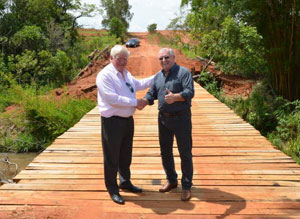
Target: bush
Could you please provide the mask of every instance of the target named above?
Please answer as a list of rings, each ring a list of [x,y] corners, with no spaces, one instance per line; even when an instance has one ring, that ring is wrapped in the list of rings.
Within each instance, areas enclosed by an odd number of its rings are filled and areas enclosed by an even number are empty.
[[[276,128],[277,124],[277,120],[274,114],[274,100],[273,96],[269,94],[268,90],[266,88],[265,84],[260,83],[255,86],[249,98],[247,99],[238,98],[227,102],[234,110],[235,112],[261,132],[261,134],[265,136]]]
[[[50,95],[45,96],[41,96],[36,95],[34,87],[28,87],[25,89],[17,85],[12,87],[7,93],[11,100],[11,104],[15,104],[16,110],[6,113],[0,114],[0,122],[1,126],[0,139],[0,150],[3,151],[17,152],[40,151],[50,144],[55,138],[65,132],[69,128],[76,124],[83,115],[94,107],[95,103],[86,99],[81,99],[63,98],[58,101],[55,97]]]
[[[156,32],[157,24],[153,23],[153,24],[148,25],[147,29],[149,33],[155,33]]]
[[[197,80],[198,83],[203,87],[210,93],[216,97],[219,98],[221,98],[220,93],[220,89],[221,85],[219,85],[214,76],[214,75],[208,72],[202,72]]]

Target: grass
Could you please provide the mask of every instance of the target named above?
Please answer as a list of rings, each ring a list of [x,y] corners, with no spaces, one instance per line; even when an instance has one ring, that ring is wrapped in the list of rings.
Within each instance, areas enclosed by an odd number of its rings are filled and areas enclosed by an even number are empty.
[[[34,89],[31,87],[23,88],[17,85],[7,91],[5,95],[12,100],[11,104],[15,106],[13,110],[6,112],[2,112],[0,115],[1,126],[0,139],[0,152],[27,152],[40,151],[46,148],[55,138],[63,133],[68,129],[78,122],[80,118],[93,108],[95,107],[95,102],[87,99],[63,98],[59,100],[52,94],[42,95],[36,95]]]

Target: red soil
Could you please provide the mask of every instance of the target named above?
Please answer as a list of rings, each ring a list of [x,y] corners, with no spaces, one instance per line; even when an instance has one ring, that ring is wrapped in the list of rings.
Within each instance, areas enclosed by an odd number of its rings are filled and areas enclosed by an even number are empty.
[[[158,51],[162,48],[152,42],[147,38],[148,33],[132,33],[133,36],[139,38],[141,41],[141,46],[134,48],[128,48],[131,54],[129,58],[127,69],[134,75],[138,77],[146,77],[154,74],[160,70],[160,66],[157,57]],[[79,97],[90,98],[88,99],[96,100],[97,96],[95,81],[97,74],[103,67],[109,63],[109,59],[103,60],[93,61],[91,65],[86,67],[81,76],[77,78],[67,85],[67,89],[57,89],[54,91],[57,96],[61,96],[63,94]],[[226,95],[246,97],[249,96],[253,83],[253,82],[245,80],[239,77],[233,76],[226,76],[215,70],[214,65],[208,65],[208,71],[216,74],[223,83],[223,91]],[[196,74],[200,72],[204,64],[195,59],[188,59],[179,51],[175,49],[176,62],[180,65],[184,66]],[[159,32],[165,35],[170,35],[170,31],[161,31]]]

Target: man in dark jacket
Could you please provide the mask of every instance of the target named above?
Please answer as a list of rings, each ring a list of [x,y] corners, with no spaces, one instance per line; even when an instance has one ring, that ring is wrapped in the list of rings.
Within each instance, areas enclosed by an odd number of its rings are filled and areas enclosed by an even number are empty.
[[[192,137],[191,130],[192,126],[191,119],[191,100],[194,95],[194,87],[191,73],[185,68],[176,64],[173,50],[169,48],[164,48],[160,50],[158,58],[162,67],[162,70],[156,74],[153,84],[143,99],[144,101],[144,105],[152,105],[157,98],[158,100],[158,107],[159,113],[158,117],[159,129],[159,137],[162,162],[166,175],[168,181],[158,192],[167,192],[178,186],[177,175],[175,168],[173,153],[173,140],[175,135],[181,160],[181,164],[182,176],[181,180],[182,186],[182,191],[181,200],[186,201],[190,200],[191,196],[191,190],[193,174],[192,149]]]

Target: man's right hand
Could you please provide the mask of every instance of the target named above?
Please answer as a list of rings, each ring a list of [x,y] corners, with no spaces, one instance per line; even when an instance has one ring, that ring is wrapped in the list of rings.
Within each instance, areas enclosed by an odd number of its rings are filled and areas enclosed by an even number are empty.
[[[148,106],[148,100],[144,98],[140,98],[142,99],[137,99],[137,104],[136,108],[140,110],[142,110],[147,104]]]

